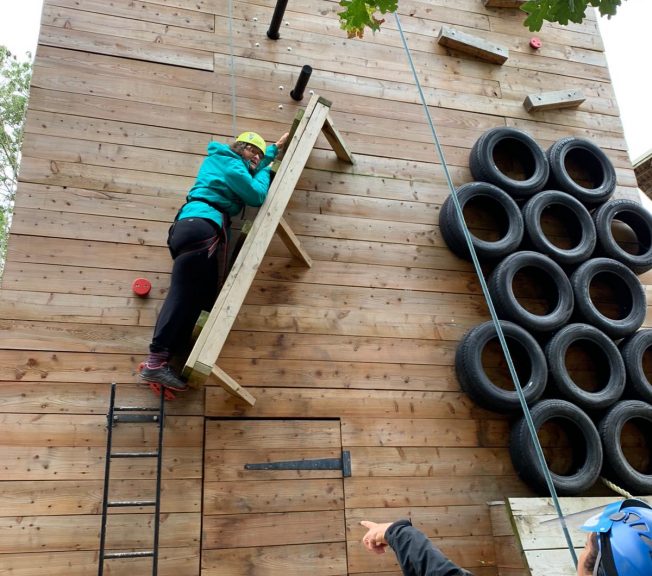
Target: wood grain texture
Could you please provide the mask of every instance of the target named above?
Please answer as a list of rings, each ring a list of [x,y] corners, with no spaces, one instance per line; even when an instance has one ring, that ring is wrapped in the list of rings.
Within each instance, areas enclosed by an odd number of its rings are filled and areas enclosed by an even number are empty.
[[[97,526],[101,494],[109,383],[117,382],[121,402],[137,405],[157,401],[138,381],[137,370],[148,349],[156,316],[168,291],[172,263],[166,244],[167,230],[191,186],[211,140],[229,143],[239,131],[254,130],[273,143],[307,104],[288,97],[303,64],[314,67],[307,89],[332,102],[328,116],[356,163],[341,161],[323,134],[317,137],[282,215],[312,262],[311,269],[298,264],[276,236],[262,253],[242,307],[224,341],[218,367],[257,398],[253,408],[212,384],[168,403],[164,454],[164,519],[183,542],[165,532],[159,573],[163,576],[278,576],[312,572],[317,576],[400,574],[392,556],[364,555],[360,519],[383,521],[408,516],[452,558],[478,576],[524,576],[518,550],[508,530],[493,531],[488,501],[532,494],[514,474],[508,455],[509,418],[476,407],[461,390],[455,374],[455,350],[465,331],[490,318],[473,264],[452,254],[441,236],[440,211],[450,192],[394,18],[387,18],[380,33],[348,40],[338,25],[338,0],[294,0],[288,4],[278,42],[265,37],[275,6],[274,0],[145,0],[46,0],[34,66],[14,219],[0,295],[0,427],[0,566],[18,576],[89,576],[97,572]],[[545,149],[566,135],[589,139],[602,148],[617,172],[617,197],[636,197],[637,189],[594,11],[580,24],[543,24],[541,49],[533,51],[522,12],[474,0],[400,0],[399,14],[454,188],[472,180],[468,158],[475,141],[490,128],[505,126],[527,131]],[[509,50],[509,57],[500,67],[436,43],[443,27]],[[344,479],[340,470],[244,470],[247,463],[340,457],[342,449],[350,451],[353,476]],[[151,466],[132,460],[114,463],[115,480],[124,497],[144,495],[153,480]],[[580,108],[526,111],[525,96],[571,88],[586,97]],[[116,516],[118,546],[143,540],[152,511]],[[154,443],[154,435],[142,426],[116,429],[116,444],[129,449]],[[579,382],[590,382],[598,376],[581,350],[567,358]],[[538,548],[528,558],[543,573],[568,568],[567,553],[548,560]],[[501,382],[507,379],[501,354],[492,347],[484,356],[487,373]],[[148,573],[149,561],[121,560],[110,565],[117,576]],[[492,214],[465,214],[473,233],[495,234]],[[133,296],[130,284],[139,276],[151,280],[153,289],[145,300]],[[540,434],[547,453],[562,445],[554,430]],[[605,310],[615,307],[607,291],[595,293]],[[625,433],[623,443],[642,451],[641,439]],[[556,241],[565,241],[563,223],[552,221]],[[329,529],[315,532],[313,516],[320,516]],[[648,294],[652,272],[639,276]],[[540,307],[541,301],[528,296],[523,303]],[[532,529],[529,539],[547,538]],[[522,518],[536,515],[523,506]]]

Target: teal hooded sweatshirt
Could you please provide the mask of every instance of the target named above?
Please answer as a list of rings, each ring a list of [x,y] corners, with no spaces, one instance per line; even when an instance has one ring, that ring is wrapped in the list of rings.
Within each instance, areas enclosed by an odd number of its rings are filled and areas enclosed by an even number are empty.
[[[267,195],[270,184],[270,164],[276,156],[278,150],[275,144],[267,146],[266,153],[253,174],[249,170],[247,161],[223,143],[211,142],[207,148],[208,156],[202,163],[194,184],[187,195],[186,203],[179,212],[178,219],[195,217],[206,218],[213,221],[222,227],[223,219],[221,211],[235,217],[246,205],[257,207],[262,205]]]

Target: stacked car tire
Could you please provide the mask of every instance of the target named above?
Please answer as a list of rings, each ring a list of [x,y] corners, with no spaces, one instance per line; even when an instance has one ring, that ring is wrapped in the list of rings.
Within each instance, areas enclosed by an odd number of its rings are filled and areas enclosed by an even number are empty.
[[[573,137],[561,138],[545,152],[530,135],[514,128],[500,127],[485,132],[472,147],[469,164],[475,181],[462,186],[442,204],[439,223],[442,235],[452,253],[471,260],[470,243],[483,270],[489,270],[487,287],[510,352],[509,373],[519,381],[539,438],[549,432],[545,425],[553,423],[564,432],[573,456],[558,470],[550,469],[554,486],[560,495],[580,495],[594,484],[601,473],[635,494],[652,494],[652,381],[652,329],[640,329],[646,317],[646,295],[637,275],[652,269],[652,214],[634,200],[611,200],[616,184],[615,169],[602,150],[590,141]],[[455,363],[459,384],[472,400],[485,409],[515,415],[510,438],[511,461],[520,477],[538,493],[548,494],[546,479],[522,411],[518,393],[495,380],[496,366],[488,366],[486,350],[500,340],[493,322],[485,322],[466,333],[457,349]],[[458,213],[472,204],[491,215],[496,229],[484,234],[471,234]],[[577,366],[569,366],[570,349],[587,349],[587,359],[601,376],[599,387],[594,382],[576,381]],[[564,237],[550,225],[551,210],[563,224]],[[545,294],[544,301],[529,301],[528,282],[534,293]],[[548,449],[546,459],[555,453]]]

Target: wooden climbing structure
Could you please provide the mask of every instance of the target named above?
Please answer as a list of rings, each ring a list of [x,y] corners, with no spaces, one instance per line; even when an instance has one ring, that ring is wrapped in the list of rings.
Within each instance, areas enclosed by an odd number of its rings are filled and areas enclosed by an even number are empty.
[[[135,376],[169,285],[171,262],[166,242],[168,228],[193,182],[211,139],[229,143],[238,132],[252,129],[274,142],[305,108],[269,196],[185,369],[203,384],[166,405],[162,469],[159,562],[161,576],[338,576],[400,573],[392,555],[372,556],[361,549],[361,519],[384,521],[409,515],[454,561],[479,576],[528,576],[521,566],[503,564],[504,532],[494,533],[488,502],[533,495],[512,469],[508,448],[510,418],[478,408],[459,388],[454,365],[456,346],[467,330],[489,318],[472,264],[455,256],[442,241],[438,214],[449,192],[396,26],[389,17],[379,33],[348,40],[338,24],[338,0],[294,0],[288,3],[277,41],[266,37],[276,0],[45,0],[35,60],[15,209],[0,296],[0,570],[16,576],[96,576],[99,550],[109,385],[116,381],[119,405],[146,406],[155,400]],[[568,134],[593,140],[615,165],[620,198],[638,194],[595,15],[590,11],[582,24],[543,26],[536,51],[517,0],[400,0],[401,21],[455,187],[470,181],[469,152],[488,129],[506,125],[528,131],[544,148]],[[131,508],[108,514],[107,551],[150,549],[151,509]],[[113,485],[124,500],[148,499],[156,477],[155,468],[143,459],[119,458],[111,466]],[[157,445],[152,426],[135,423],[114,429],[114,450],[133,453]],[[585,100],[575,108],[524,109],[526,96],[580,90]],[[138,576],[151,572],[151,558],[118,558],[110,562],[111,576]],[[290,90],[305,64],[313,67],[304,102],[292,101]],[[472,205],[466,213],[473,230],[491,230],[490,213]],[[462,33],[468,50],[437,42],[442,28]],[[140,277],[152,283],[148,297],[132,293],[131,284]],[[504,373],[500,354],[488,354],[494,371]],[[562,444],[556,434],[544,436],[544,450]],[[578,365],[588,380],[595,375],[587,359]],[[497,49],[500,63],[478,57]],[[649,291],[652,274],[639,276]]]
[[[330,102],[314,94],[304,113],[300,111],[289,142],[266,199],[246,237],[245,241],[185,365],[184,374],[194,382],[201,382],[211,375],[229,392],[253,405],[256,401],[247,391],[216,364],[220,353],[275,232],[277,232],[292,254],[308,266],[312,265],[310,259],[301,247],[297,238],[282,216],[319,134],[323,132],[339,159],[352,164],[353,159],[329,115]]]

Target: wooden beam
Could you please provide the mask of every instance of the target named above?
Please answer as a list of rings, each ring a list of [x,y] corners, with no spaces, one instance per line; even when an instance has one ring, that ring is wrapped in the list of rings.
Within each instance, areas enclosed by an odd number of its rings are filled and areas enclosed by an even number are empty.
[[[461,32],[455,29],[442,26],[437,42],[443,46],[457,50],[471,55],[477,58],[496,64],[503,64],[508,58],[508,49],[504,47],[491,43],[484,39]]]
[[[484,6],[490,8],[519,8],[527,0],[484,0]]]
[[[251,406],[254,406],[256,401],[255,397],[250,394],[246,389],[217,366],[213,366],[211,373],[217,380],[224,390],[236,397],[240,398],[246,402]]]
[[[326,116],[326,120],[323,126],[322,131],[339,159],[352,164],[354,163],[353,155],[348,149],[343,140],[339,132],[334,125],[330,114]]]
[[[299,240],[294,233],[289,225],[284,218],[281,218],[278,225],[276,232],[285,245],[293,256],[304,263],[308,268],[312,268],[312,260],[307,252],[303,248]]]
[[[554,91],[528,95],[524,100],[523,105],[528,112],[543,110],[559,109],[577,107],[585,101],[585,97],[581,90],[576,90],[572,89],[570,90]]]

